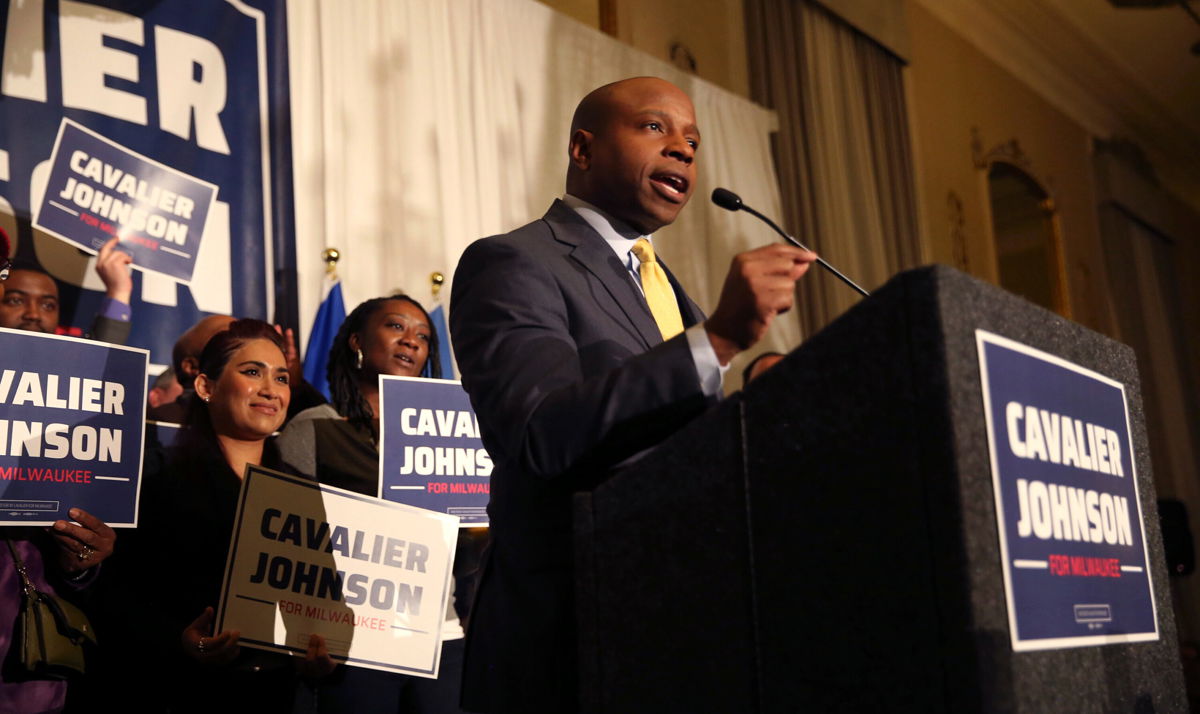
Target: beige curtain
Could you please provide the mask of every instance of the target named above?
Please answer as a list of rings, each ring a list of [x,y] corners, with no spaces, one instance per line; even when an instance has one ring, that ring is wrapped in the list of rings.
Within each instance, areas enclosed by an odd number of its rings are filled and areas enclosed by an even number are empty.
[[[1200,229],[1200,215],[1162,190],[1144,158],[1134,147],[1123,142],[1097,141],[1094,156],[1099,207],[1101,247],[1105,261],[1106,291],[1116,326],[1115,338],[1130,345],[1137,353],[1146,422],[1159,492],[1185,500],[1193,514],[1200,514],[1200,378],[1200,342],[1186,329],[1185,313],[1194,302],[1195,237]]]
[[[922,262],[917,228],[914,176],[900,60],[815,4],[798,0],[746,0],[753,98],[777,110],[781,122],[775,152],[787,225],[799,238],[867,290],[876,288],[897,272]],[[858,294],[822,270],[801,284],[802,320],[806,331],[818,329],[859,301]]]
[[[1177,249],[1173,242],[1116,204],[1108,203],[1101,207],[1102,240],[1120,340],[1133,347],[1138,357],[1147,429],[1154,461],[1155,479],[1164,493],[1184,498],[1200,506],[1200,481],[1197,477],[1200,460],[1200,402],[1188,365],[1188,350],[1178,326],[1183,324],[1179,291],[1176,281]]]
[[[357,0],[352,2],[294,0],[288,4],[301,321],[307,328],[320,298],[322,248],[335,245],[345,254],[339,267],[348,306],[400,287],[425,303],[430,301],[429,274],[440,270],[450,279],[461,251],[476,238],[512,229],[541,215],[564,188],[569,119],[579,98],[601,84],[628,76],[657,75],[677,83],[693,96],[703,136],[696,193],[678,221],[658,235],[659,249],[701,308],[712,311],[731,257],[738,251],[773,240],[769,231],[747,217],[722,211],[707,201],[713,187],[728,185],[766,212],[780,212],[778,186],[772,166],[769,137],[775,126],[774,113],[640,52],[530,0]],[[799,321],[792,315],[773,327],[766,343],[784,351],[799,343]]]
[[[1194,268],[1198,252],[1194,239],[1200,232],[1200,216],[1162,190],[1141,153],[1125,142],[1097,141],[1094,155],[1100,222],[1100,245],[1104,258],[1104,291],[1109,297],[1117,339],[1131,346],[1136,354],[1154,479],[1159,496],[1180,499],[1187,507],[1193,540],[1197,538],[1200,509],[1200,351],[1196,331],[1187,329],[1186,312],[1195,305]],[[1194,640],[1200,630],[1200,582],[1194,576],[1171,579],[1181,638]]]

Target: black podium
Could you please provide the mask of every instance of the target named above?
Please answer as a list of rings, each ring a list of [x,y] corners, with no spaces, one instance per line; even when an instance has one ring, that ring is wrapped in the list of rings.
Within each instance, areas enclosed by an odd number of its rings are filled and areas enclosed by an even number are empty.
[[[811,339],[739,395],[729,398],[632,467],[576,499],[576,558],[582,704],[586,712],[1175,712],[1187,709],[1153,488],[1135,359],[1132,349],[944,266],[904,272]],[[1160,635],[1158,641],[1014,653],[1010,638],[975,334],[977,328],[1007,337],[1125,383]]]

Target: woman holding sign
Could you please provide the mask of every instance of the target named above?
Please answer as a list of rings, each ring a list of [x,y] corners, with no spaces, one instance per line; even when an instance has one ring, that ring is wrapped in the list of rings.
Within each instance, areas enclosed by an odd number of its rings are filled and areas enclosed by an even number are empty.
[[[237,320],[209,340],[200,357],[200,373],[195,380],[196,395],[175,446],[167,450],[148,471],[143,492],[142,518],[129,561],[124,561],[125,592],[147,605],[130,627],[159,636],[138,661],[163,668],[157,677],[138,673],[137,690],[125,692],[124,697],[146,697],[145,707],[178,711],[250,710],[264,712],[292,710],[298,673],[289,656],[238,647],[238,631],[213,632],[214,609],[219,599],[242,476],[248,464],[279,468],[279,457],[269,438],[283,423],[291,396],[283,340],[269,324],[254,319]],[[305,665],[316,674],[332,671],[332,662],[312,640]]]
[[[0,660],[6,664],[0,671],[0,711],[9,712],[56,711],[64,707],[67,691],[67,681],[39,672],[24,671],[15,625],[22,607],[24,580],[27,576],[31,585],[42,593],[68,597],[88,587],[95,581],[96,567],[112,553],[116,536],[113,530],[102,521],[75,507],[68,512],[74,523],[62,520],[56,521],[51,529],[31,527],[12,527],[0,529],[0,535],[8,544],[0,547]],[[7,234],[0,228],[0,299],[5,295],[4,283],[10,270],[10,244]]]
[[[439,345],[430,317],[419,303],[404,294],[368,300],[354,309],[341,326],[330,351],[327,374],[333,403],[310,409],[296,415],[278,439],[279,450],[288,468],[326,484],[376,497],[379,487],[379,375],[440,378]],[[437,713],[458,711],[464,633],[450,595],[442,630],[443,644],[438,678],[434,680],[354,667],[343,666],[320,681],[315,693],[318,712]]]

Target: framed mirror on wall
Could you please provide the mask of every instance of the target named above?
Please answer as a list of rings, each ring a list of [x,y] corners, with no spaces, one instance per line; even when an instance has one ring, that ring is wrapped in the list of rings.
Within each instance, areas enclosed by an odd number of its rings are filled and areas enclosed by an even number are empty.
[[[1000,284],[1003,288],[1069,318],[1068,300],[1066,300],[1060,239],[1053,200],[1032,177],[1016,166],[1003,162],[994,162],[988,169],[987,181],[993,238],[996,253]]]
[[[1001,287],[1068,318],[1071,312],[1066,283],[1066,265],[1055,200],[1044,183],[1036,178],[1015,139],[1000,145],[985,154],[979,150],[978,133],[974,145],[976,167],[985,173],[986,201],[991,246],[994,250],[997,280]]]

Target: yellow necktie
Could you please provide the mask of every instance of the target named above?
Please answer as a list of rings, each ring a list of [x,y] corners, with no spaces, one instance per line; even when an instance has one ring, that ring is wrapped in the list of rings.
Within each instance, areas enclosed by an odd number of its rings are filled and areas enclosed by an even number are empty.
[[[641,238],[635,242],[631,252],[640,260],[639,273],[643,290],[649,307],[664,340],[683,332],[684,328],[676,296],[665,272],[656,260],[653,248],[648,240]]]

